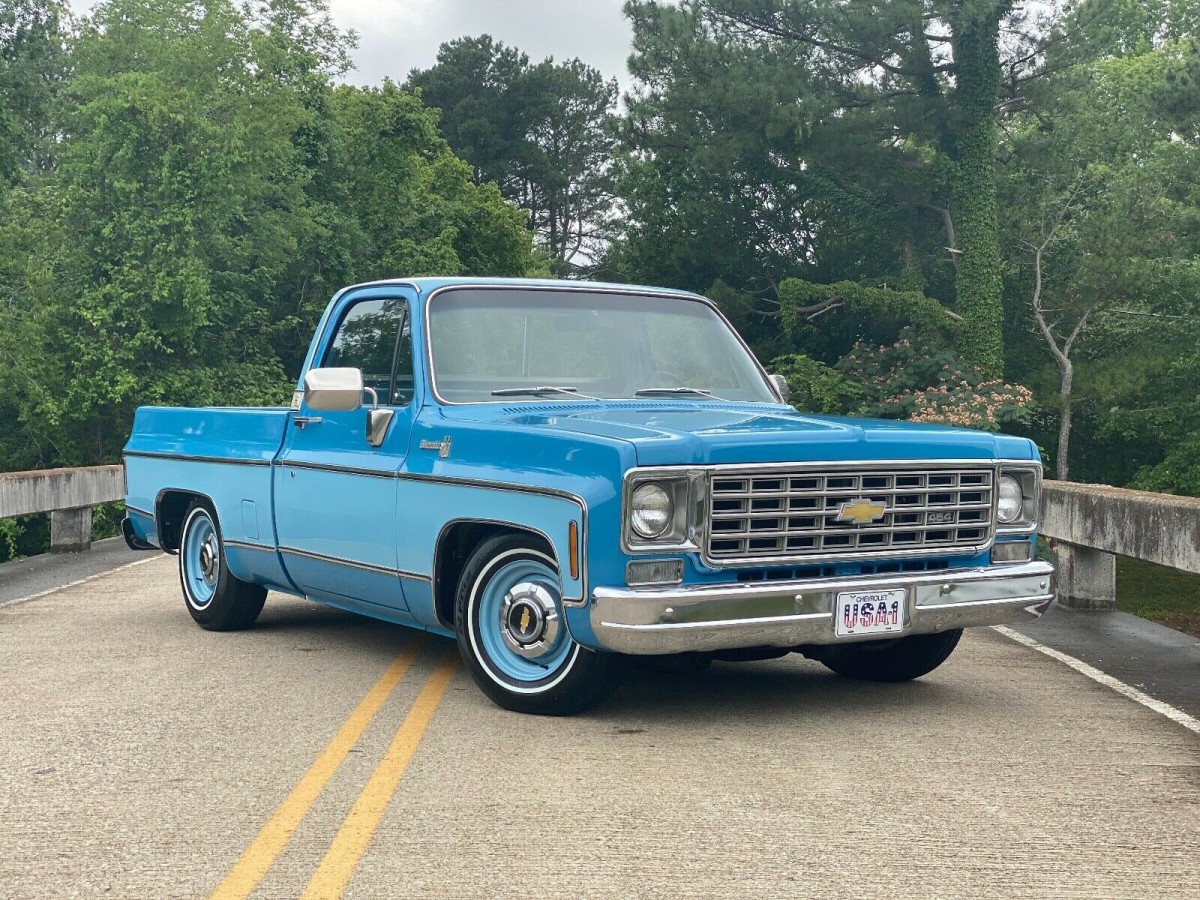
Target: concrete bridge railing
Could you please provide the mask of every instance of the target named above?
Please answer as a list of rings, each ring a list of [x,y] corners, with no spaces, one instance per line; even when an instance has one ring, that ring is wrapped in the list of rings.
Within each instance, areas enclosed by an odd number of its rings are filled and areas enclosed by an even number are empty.
[[[1046,480],[1043,485],[1040,534],[1056,541],[1059,556],[1058,601],[1073,608],[1115,609],[1117,555],[1127,556],[1200,574],[1200,499],[1128,490],[1106,486]],[[0,518],[50,512],[52,551],[86,550],[90,545],[92,506],[124,498],[123,466],[109,466],[0,473]]]
[[[124,499],[124,471],[121,465],[92,467],[41,470],[0,474],[0,519],[16,516],[51,513],[51,551],[58,552],[85,550],[91,546],[92,506]]]
[[[1116,602],[1116,555],[1126,556],[1200,574],[1200,498],[1135,491],[1107,486],[1046,480],[1043,485],[1040,533],[1056,541],[1058,552],[1058,601],[1065,606],[1082,609],[1114,609]]]

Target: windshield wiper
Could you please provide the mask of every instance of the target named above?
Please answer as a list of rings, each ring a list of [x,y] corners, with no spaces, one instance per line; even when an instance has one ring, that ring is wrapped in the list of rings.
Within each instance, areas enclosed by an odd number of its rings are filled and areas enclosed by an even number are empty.
[[[722,398],[715,396],[711,391],[703,389],[688,387],[679,387],[675,388],[649,388],[637,390],[633,396],[678,395],[693,395],[702,397],[707,399],[722,400]]]
[[[601,398],[595,397],[581,393],[576,387],[562,386],[538,386],[536,387],[519,387],[498,389],[490,391],[492,396],[540,396],[546,394],[565,394],[584,399],[597,401]]]

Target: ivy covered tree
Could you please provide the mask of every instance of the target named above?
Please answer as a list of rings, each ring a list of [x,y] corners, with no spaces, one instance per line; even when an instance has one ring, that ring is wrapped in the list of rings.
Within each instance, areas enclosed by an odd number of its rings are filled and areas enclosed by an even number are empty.
[[[634,74],[638,77],[630,118],[633,229],[625,258],[635,270],[640,260],[661,258],[661,223],[682,234],[677,246],[702,245],[704,230],[713,222],[719,257],[731,254],[721,239],[729,237],[744,257],[765,256],[767,269],[819,282],[841,278],[898,279],[950,304],[972,325],[959,338],[963,354],[992,375],[1003,370],[1003,289],[995,173],[999,119],[1025,102],[1027,83],[1046,74],[1048,60],[1064,40],[1063,10],[1005,0],[683,0],[678,4],[632,0],[625,5],[635,33]],[[1091,28],[1104,17],[1097,11],[1074,18],[1074,31]],[[699,161],[702,178],[694,178],[692,164]],[[725,163],[704,166],[706,157]]]

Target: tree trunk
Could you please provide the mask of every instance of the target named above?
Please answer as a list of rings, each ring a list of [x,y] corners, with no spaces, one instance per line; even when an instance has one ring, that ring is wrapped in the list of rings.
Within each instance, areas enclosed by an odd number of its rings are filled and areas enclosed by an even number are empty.
[[[1062,407],[1056,457],[1056,477],[1060,480],[1069,480],[1069,446],[1072,423],[1073,363],[1064,355],[1058,359],[1060,371],[1060,400]]]
[[[995,171],[997,138],[994,110],[999,94],[1001,75],[998,44],[998,17],[963,17],[954,39],[956,83],[955,171],[952,208],[960,254],[956,277],[957,309],[969,322],[960,346],[966,359],[994,377],[1003,375],[1003,333],[1002,278]]]

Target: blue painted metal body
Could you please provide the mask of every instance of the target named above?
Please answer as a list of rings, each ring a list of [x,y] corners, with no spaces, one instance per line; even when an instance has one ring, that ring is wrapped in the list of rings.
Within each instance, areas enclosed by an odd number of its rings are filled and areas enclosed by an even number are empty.
[[[302,404],[299,409],[139,408],[126,452],[129,514],[136,537],[164,547],[163,499],[173,494],[205,497],[217,511],[230,569],[238,578],[394,622],[448,634],[453,623],[439,617],[433,593],[440,539],[457,523],[500,523],[542,534],[558,558],[569,633],[584,646],[598,646],[588,620],[588,592],[599,585],[623,586],[628,555],[621,550],[623,477],[634,466],[875,460],[1038,460],[1036,446],[1024,438],[890,421],[804,415],[782,404],[663,399],[591,402],[552,399],[444,406],[432,394],[425,350],[426,299],[437,290],[454,285],[595,287],[551,282],[480,279],[419,279],[348,287],[333,298],[319,324],[300,375],[326,357],[336,324],[350,305],[366,298],[399,298],[408,304],[411,315],[415,387],[411,403],[397,408],[381,447],[367,445],[364,413],[315,413]],[[730,583],[738,573],[706,566],[697,553],[685,556],[684,583]],[[569,570],[568,528],[574,521],[582,534],[581,565],[575,577]],[[951,567],[988,565],[989,553],[946,560]],[[318,426],[296,427],[296,416],[320,417]],[[857,573],[859,567],[835,566],[838,574]],[[435,448],[448,441],[452,451],[443,457]]]

